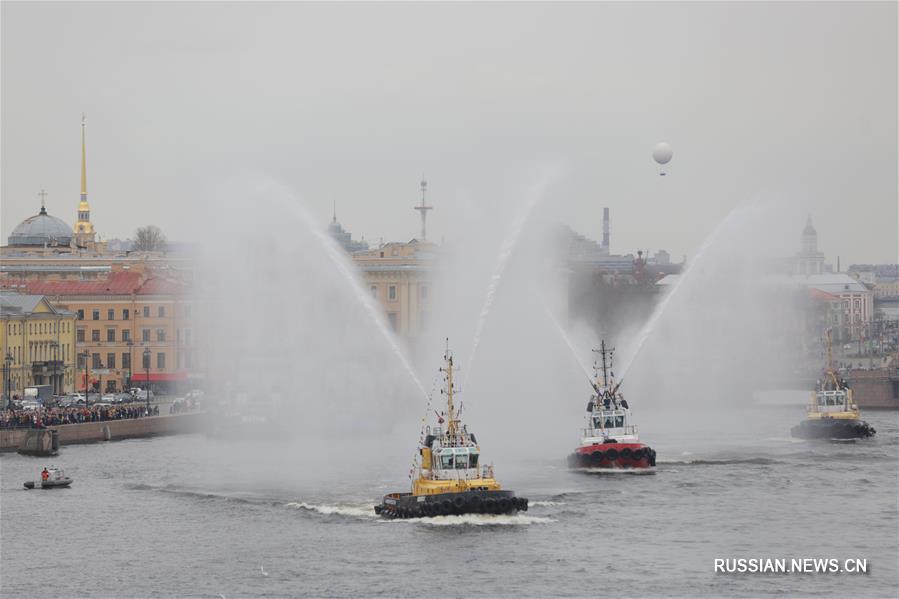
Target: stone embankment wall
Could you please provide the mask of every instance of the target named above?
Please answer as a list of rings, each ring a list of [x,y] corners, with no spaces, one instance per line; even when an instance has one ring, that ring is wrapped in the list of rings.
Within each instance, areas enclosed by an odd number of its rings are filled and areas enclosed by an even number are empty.
[[[204,412],[194,412],[141,418],[61,425],[53,427],[59,431],[59,445],[82,443],[90,443],[102,441],[197,432],[201,430],[201,425],[206,416]],[[30,429],[0,430],[0,451],[16,451],[26,438]]]
[[[888,369],[868,370],[852,370],[846,378],[853,391],[853,397],[860,409],[871,408],[886,408],[899,409],[899,381],[892,380]]]

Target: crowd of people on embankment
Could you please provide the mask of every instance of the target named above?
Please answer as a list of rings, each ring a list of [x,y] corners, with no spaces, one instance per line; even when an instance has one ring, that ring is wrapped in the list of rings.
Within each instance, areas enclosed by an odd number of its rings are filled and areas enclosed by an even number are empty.
[[[17,428],[42,428],[59,425],[141,418],[148,415],[146,405],[135,403],[115,406],[104,405],[87,407],[83,406],[64,408],[59,407],[51,408],[40,408],[32,410],[8,410],[0,412],[0,428],[6,429]],[[152,406],[149,415],[159,415],[158,406]]]

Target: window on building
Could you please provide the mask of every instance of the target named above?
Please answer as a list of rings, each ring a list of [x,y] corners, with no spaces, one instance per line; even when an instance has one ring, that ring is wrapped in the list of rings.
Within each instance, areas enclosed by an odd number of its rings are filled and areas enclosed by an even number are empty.
[[[122,364],[122,368],[126,369],[130,369],[131,367],[131,357],[130,353],[122,353],[121,358]]]
[[[161,352],[157,352],[157,369],[165,369],[165,353]]]
[[[83,328],[80,328],[76,329],[76,341],[82,344],[85,340],[85,329]]]
[[[85,312],[84,314],[84,309],[78,309],[77,312],[77,319],[80,320],[84,320]]]
[[[396,300],[396,286],[392,285],[388,287],[388,299],[392,301]]]
[[[100,330],[96,329],[92,330],[92,341],[95,342],[99,342],[100,340]]]
[[[122,340],[123,342],[127,342],[131,340],[130,331],[129,329],[123,329],[122,332]]]
[[[163,306],[159,306],[158,309],[158,317],[161,318],[165,317],[165,307]]]
[[[190,369],[192,366],[192,354],[189,350],[186,354],[185,359],[185,364],[186,368]]]
[[[160,328],[156,330],[157,336],[157,341],[159,342],[163,342],[165,341],[166,333],[165,329],[161,328]]]
[[[85,358],[84,354],[78,352],[77,357],[77,368],[80,369],[84,369],[85,367]]]
[[[110,369],[115,369],[116,367],[116,354],[114,353],[109,353],[108,352],[107,357],[106,367]]]
[[[143,309],[143,316],[146,318],[150,316],[150,310],[149,306],[144,306]]]
[[[393,331],[397,331],[397,315],[395,312],[392,312],[388,313],[388,319],[390,326]]]
[[[107,320],[115,320],[115,313],[114,309],[108,309],[107,312]]]
[[[420,297],[421,301],[427,301],[428,295],[428,287],[425,285],[421,285],[420,288]]]
[[[182,366],[182,355],[180,351],[179,350],[176,354],[176,370],[180,370]]]
[[[100,319],[100,311],[97,309],[96,309],[92,311],[92,319],[95,320],[95,321]]]
[[[123,309],[122,318],[124,320],[129,320],[130,316],[130,310],[128,309]]]
[[[110,329],[107,329],[107,342],[115,342],[116,338],[115,337],[116,329],[112,328],[108,328]]]
[[[185,343],[188,345],[192,344],[191,343],[191,329],[185,329],[184,331],[184,335]]]
[[[142,329],[142,341],[145,342],[149,342],[150,340],[150,329],[146,328]]]
[[[102,368],[102,365],[99,353],[93,353],[92,356],[92,368],[97,369]]]
[[[376,285],[371,285],[370,288],[370,292],[373,298],[377,299],[378,295],[378,289]]]
[[[142,368],[146,370],[150,368],[150,353],[142,353]]]

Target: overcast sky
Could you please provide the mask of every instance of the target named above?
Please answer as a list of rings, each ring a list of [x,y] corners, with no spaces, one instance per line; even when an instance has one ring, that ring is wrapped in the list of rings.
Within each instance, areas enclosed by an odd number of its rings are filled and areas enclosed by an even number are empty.
[[[94,225],[103,237],[129,237],[138,225],[158,224],[174,239],[188,240],[198,223],[179,218],[181,208],[230,175],[268,174],[294,191],[326,226],[334,199],[343,226],[366,239],[406,240],[418,234],[418,184],[423,173],[431,189],[430,239],[453,238],[445,212],[456,197],[535,178],[535,164],[563,165],[553,193],[557,217],[593,239],[600,238],[602,206],[611,207],[613,252],[666,248],[677,258],[693,252],[731,208],[752,198],[776,196],[812,214],[827,259],[843,263],[897,261],[897,4],[831,3],[322,4],[2,3],[2,237],[39,207],[38,191],[47,189],[49,213],[74,223],[79,193],[81,111],[88,116],[88,185]],[[651,158],[652,146],[664,139],[675,149],[668,176],[660,178]]]

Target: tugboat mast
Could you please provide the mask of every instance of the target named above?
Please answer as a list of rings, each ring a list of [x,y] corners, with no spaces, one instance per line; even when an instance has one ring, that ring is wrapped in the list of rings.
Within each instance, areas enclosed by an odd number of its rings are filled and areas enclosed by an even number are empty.
[[[601,342],[601,346],[600,350],[591,350],[595,353],[601,354],[602,362],[603,381],[603,385],[607,390],[609,386],[609,374],[607,360],[607,355],[610,360],[615,349],[613,348],[606,349],[604,338]],[[596,371],[596,365],[594,362],[594,368]]]
[[[458,424],[453,402],[454,394],[454,389],[453,376],[454,370],[453,357],[449,347],[447,338],[447,345],[444,357],[446,363],[446,367],[439,369],[446,374],[446,388],[445,393],[447,397],[447,416],[448,420],[447,427],[447,437],[455,444],[456,439]]]

